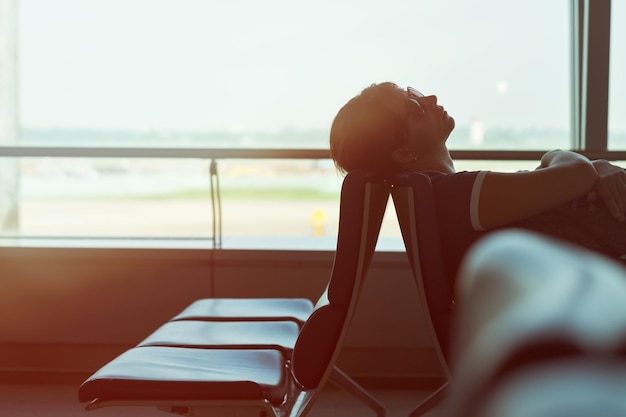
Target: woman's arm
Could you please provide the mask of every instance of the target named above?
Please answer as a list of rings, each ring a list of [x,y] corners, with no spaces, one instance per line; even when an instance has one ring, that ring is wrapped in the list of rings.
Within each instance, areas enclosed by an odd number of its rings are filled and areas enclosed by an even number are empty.
[[[533,171],[509,173],[490,172],[485,176],[480,195],[478,211],[481,225],[486,229],[507,225],[517,221],[525,219],[577,198],[587,195],[593,188],[599,176],[593,164],[585,157],[574,152],[555,150],[544,154],[539,167]]]

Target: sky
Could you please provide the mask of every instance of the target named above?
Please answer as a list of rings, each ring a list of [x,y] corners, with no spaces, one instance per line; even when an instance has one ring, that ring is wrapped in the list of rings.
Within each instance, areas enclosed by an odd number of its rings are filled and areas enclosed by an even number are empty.
[[[536,0],[514,1],[492,0],[320,0],[306,2],[278,0],[18,0],[19,109],[22,127],[47,127],[150,130],[178,130],[277,131],[287,129],[328,129],[337,110],[350,98],[372,82],[393,81],[402,86],[412,85],[426,94],[434,94],[461,126],[478,120],[487,127],[569,129],[570,103],[570,13],[568,0]]]

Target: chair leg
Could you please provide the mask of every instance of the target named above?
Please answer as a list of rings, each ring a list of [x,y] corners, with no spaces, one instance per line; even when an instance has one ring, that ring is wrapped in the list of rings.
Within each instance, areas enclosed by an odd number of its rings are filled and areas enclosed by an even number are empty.
[[[374,411],[378,417],[384,417],[386,413],[384,406],[379,402],[368,392],[359,385],[342,370],[335,366],[332,370],[329,376],[329,381],[341,388],[354,395],[359,400]]]
[[[411,417],[420,417],[428,411],[441,403],[444,399],[447,394],[448,388],[448,382],[446,382],[432,393],[425,399],[415,408],[414,408],[409,415]]]

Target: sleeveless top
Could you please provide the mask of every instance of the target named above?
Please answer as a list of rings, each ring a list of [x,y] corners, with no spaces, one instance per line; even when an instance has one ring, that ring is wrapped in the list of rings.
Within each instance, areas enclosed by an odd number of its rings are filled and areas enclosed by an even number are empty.
[[[506,228],[518,228],[532,231],[549,237],[563,240],[600,253],[612,258],[626,258],[626,222],[618,222],[601,201],[590,202],[584,197],[567,203],[530,218],[495,229],[486,230],[481,226],[478,216],[478,208],[483,180],[489,171],[466,171],[449,174],[423,171],[432,179],[441,240],[442,250],[446,271],[451,283],[454,283],[462,260],[470,246],[487,233]]]
[[[463,258],[470,246],[486,233],[480,224],[478,217],[478,204],[483,180],[488,171],[466,171],[450,174],[426,171],[422,173],[429,176],[433,185],[436,209],[438,218],[443,257],[445,264],[446,273],[453,284]]]

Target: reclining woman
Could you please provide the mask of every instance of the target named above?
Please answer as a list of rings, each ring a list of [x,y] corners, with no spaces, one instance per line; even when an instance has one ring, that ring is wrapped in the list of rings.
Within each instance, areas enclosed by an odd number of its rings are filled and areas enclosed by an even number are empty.
[[[446,144],[448,138],[455,126],[454,120],[437,101],[436,95],[425,96],[411,86],[403,89],[390,82],[370,85],[340,109],[333,122],[330,135],[330,151],[336,166],[343,173],[356,169],[365,169],[387,174],[418,171],[426,173],[432,180],[439,219],[443,251],[449,276],[454,279],[462,258],[469,246],[486,233],[508,227],[528,229],[570,241],[617,259],[626,253],[626,171],[604,160],[592,160],[571,151],[555,150],[544,153],[536,170],[510,173],[488,171],[456,172]]]

